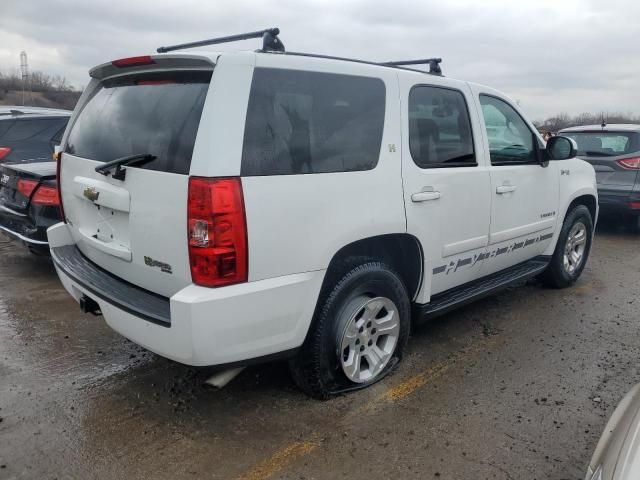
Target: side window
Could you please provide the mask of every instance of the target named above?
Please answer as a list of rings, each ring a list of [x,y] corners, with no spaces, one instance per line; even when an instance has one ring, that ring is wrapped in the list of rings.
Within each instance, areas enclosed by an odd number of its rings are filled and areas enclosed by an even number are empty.
[[[247,113],[244,137],[241,170],[242,176],[282,175],[372,170],[378,161],[382,139],[385,111],[385,85],[381,79],[346,75],[280,69],[256,68],[254,72]]]
[[[495,97],[480,94],[480,101],[487,131],[490,153],[491,165],[501,165],[537,162],[537,144],[533,133],[523,119],[508,103]]]
[[[473,145],[473,138],[468,110],[463,94],[458,91],[446,88],[427,86],[415,86],[409,94],[409,140],[410,150],[413,160],[420,168],[439,167],[475,166],[476,162]]]

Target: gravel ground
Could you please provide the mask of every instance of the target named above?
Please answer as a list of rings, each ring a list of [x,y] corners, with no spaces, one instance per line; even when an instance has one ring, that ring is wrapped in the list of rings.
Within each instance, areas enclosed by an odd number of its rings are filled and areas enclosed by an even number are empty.
[[[82,314],[61,286],[48,259],[31,256],[23,247],[0,236],[0,478],[165,479],[188,478],[235,479],[338,479],[410,478],[421,479],[581,479],[604,424],[618,401],[640,378],[638,359],[640,352],[640,234],[610,225],[599,229],[587,269],[574,289],[549,290],[533,282],[515,287],[450,314],[414,332],[403,364],[394,374],[372,388],[326,402],[310,400],[294,389],[285,364],[277,363],[248,368],[222,391],[203,386],[211,371],[184,367],[147,352],[111,331],[100,318]]]

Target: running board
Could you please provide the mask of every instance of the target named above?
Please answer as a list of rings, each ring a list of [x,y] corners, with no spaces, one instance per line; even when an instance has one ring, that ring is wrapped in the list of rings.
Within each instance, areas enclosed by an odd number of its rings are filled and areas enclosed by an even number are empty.
[[[434,296],[428,304],[414,304],[414,318],[418,321],[424,321],[441,315],[454,309],[501,290],[511,285],[533,277],[544,271],[552,257],[540,256],[480,279],[451,289]]]

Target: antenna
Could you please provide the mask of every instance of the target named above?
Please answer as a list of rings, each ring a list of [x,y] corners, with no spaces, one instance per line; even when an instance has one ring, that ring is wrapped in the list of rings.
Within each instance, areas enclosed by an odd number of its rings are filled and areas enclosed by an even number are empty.
[[[20,64],[22,83],[22,105],[25,106],[25,86],[27,82],[28,78],[28,69],[27,54],[25,51],[21,51],[20,56]]]
[[[156,52],[160,53],[202,46],[232,42],[255,38],[263,38],[263,51],[285,52],[284,46],[278,37],[280,32],[279,28],[272,28],[263,30],[241,34],[234,35],[187,43],[158,48]]]

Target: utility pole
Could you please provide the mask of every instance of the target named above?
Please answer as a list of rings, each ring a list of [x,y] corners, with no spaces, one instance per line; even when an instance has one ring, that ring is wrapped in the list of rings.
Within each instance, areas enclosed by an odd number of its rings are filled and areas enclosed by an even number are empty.
[[[22,105],[25,106],[25,92],[26,84],[28,80],[28,71],[27,54],[24,50],[20,54],[20,64],[22,80]]]

